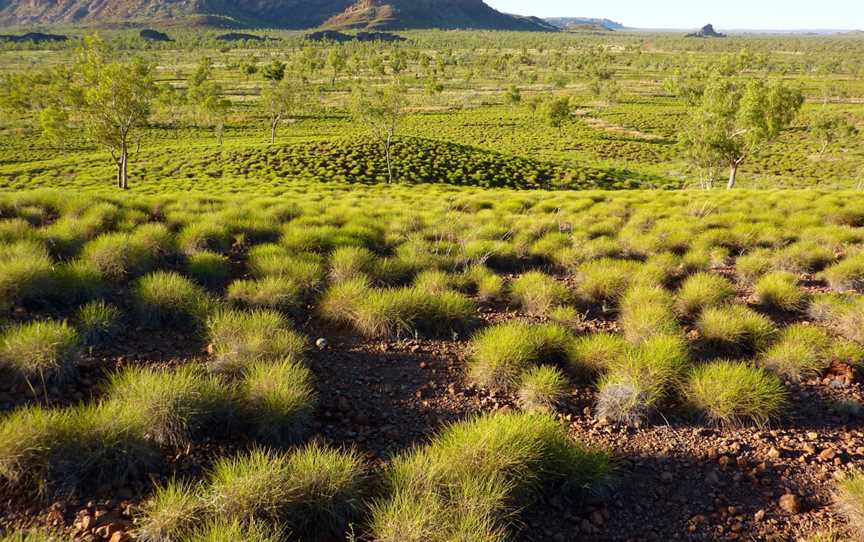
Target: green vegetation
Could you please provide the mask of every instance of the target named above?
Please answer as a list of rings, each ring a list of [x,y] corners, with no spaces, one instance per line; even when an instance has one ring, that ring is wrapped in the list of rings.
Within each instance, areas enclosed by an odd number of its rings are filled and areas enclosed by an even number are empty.
[[[838,509],[848,522],[853,531],[859,535],[864,533],[864,475],[859,471],[854,471],[838,482],[835,494],[835,499]]]
[[[6,330],[0,337],[0,369],[11,374],[15,378],[24,379],[35,392],[35,387],[45,387],[50,383],[66,381],[75,373],[79,346],[79,338],[76,330],[64,322],[36,322],[18,325]]]
[[[786,402],[786,391],[778,378],[763,370],[750,367],[744,363],[722,361],[700,366],[693,370],[686,383],[684,395],[694,407],[715,423],[736,424],[750,421],[761,425],[779,417]]]

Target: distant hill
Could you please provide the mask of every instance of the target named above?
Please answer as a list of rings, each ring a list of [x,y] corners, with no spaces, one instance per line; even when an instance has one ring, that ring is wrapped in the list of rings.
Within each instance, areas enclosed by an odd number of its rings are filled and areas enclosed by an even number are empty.
[[[602,27],[611,30],[620,30],[626,28],[621,23],[604,18],[565,17],[544,18],[544,20],[550,24],[562,29],[566,29],[572,27]]]
[[[168,24],[187,24],[192,23],[228,27],[263,27],[297,29],[324,27],[332,29],[366,28],[383,29],[434,28],[465,28],[538,31],[556,29],[539,19],[513,16],[496,11],[480,0],[7,0],[0,0],[0,25],[22,25],[64,23],[100,24],[161,22]]]

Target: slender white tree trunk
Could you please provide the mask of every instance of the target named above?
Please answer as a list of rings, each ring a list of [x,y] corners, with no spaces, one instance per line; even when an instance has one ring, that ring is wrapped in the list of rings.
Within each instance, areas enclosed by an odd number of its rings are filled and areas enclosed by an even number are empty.
[[[738,168],[740,164],[738,161],[734,161],[730,167],[730,174],[729,179],[727,185],[727,189],[732,189],[736,186]]]

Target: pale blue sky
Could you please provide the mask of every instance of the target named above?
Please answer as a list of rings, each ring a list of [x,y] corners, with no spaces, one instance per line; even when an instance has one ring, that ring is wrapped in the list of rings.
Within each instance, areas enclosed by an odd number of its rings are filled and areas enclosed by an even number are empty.
[[[618,21],[627,26],[645,28],[696,28],[710,22],[720,29],[864,29],[864,0],[719,0],[607,0],[595,2],[581,2],[577,0],[485,0],[488,4],[502,11],[524,15],[551,16],[604,17]]]

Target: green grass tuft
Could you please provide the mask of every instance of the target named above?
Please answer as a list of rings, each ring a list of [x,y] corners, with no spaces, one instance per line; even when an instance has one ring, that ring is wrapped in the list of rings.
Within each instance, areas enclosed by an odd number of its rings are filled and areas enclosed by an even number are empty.
[[[635,285],[629,289],[620,303],[619,321],[624,332],[625,339],[632,344],[640,344],[658,335],[676,335],[682,333],[673,308],[673,298],[666,290],[658,286]]]
[[[139,279],[133,290],[134,303],[139,316],[145,324],[153,326],[179,326],[196,328],[203,323],[216,302],[199,286],[188,279],[176,273],[159,271]]]
[[[782,383],[777,377],[762,369],[750,367],[746,363],[721,361],[697,367],[692,371],[684,388],[684,396],[693,406],[713,422],[723,424],[736,425],[748,422],[763,425],[780,417],[787,400],[787,393]]]
[[[702,337],[706,342],[724,347],[742,349],[755,352],[766,346],[775,332],[774,326],[770,319],[744,306],[738,305],[728,305],[726,306],[706,309],[698,319],[696,325]]]
[[[281,446],[298,442],[305,433],[317,401],[317,397],[313,385],[311,371],[289,358],[280,362],[265,361],[256,363],[247,368],[242,386],[242,395],[244,403],[244,420],[249,423],[255,436],[269,444]]]
[[[838,510],[847,521],[851,530],[860,537],[864,537],[864,474],[859,470],[855,470],[838,482],[834,497],[836,505]]]
[[[25,380],[32,389],[41,388],[50,383],[61,383],[67,381],[75,374],[79,353],[79,337],[75,329],[65,322],[47,321],[36,321],[29,323],[16,325],[4,331],[0,337],[0,369],[11,374],[15,378]]]
[[[307,349],[307,343],[305,338],[293,330],[289,320],[279,312],[266,310],[246,311],[224,309],[211,316],[207,322],[210,346],[214,358],[213,367],[216,371],[233,373],[242,372],[247,367],[259,361],[276,361],[288,358],[299,359]]]
[[[77,327],[85,343],[91,345],[99,344],[109,340],[119,331],[122,312],[116,307],[101,300],[88,303],[80,308],[76,313]]]
[[[698,273],[686,279],[676,295],[675,307],[678,313],[687,318],[697,318],[705,308],[718,307],[731,299],[735,294],[735,288],[727,279],[721,276],[709,273]]]
[[[795,324],[782,330],[776,342],[769,347],[761,354],[760,359],[763,366],[782,376],[796,381],[817,376],[829,366],[832,360],[832,349],[834,342],[830,335],[823,329],[816,326],[800,324]]]
[[[806,306],[807,294],[797,286],[797,276],[781,270],[763,275],[756,283],[754,289],[756,297],[759,303],[765,306],[789,312],[801,310]]]
[[[521,409],[528,411],[552,411],[563,398],[567,392],[568,380],[561,370],[554,366],[542,365],[526,370],[522,376],[517,392],[517,400]]]
[[[510,284],[510,294],[513,301],[529,314],[538,315],[545,315],[557,306],[567,304],[572,296],[566,285],[539,271],[532,271],[521,275]]]

